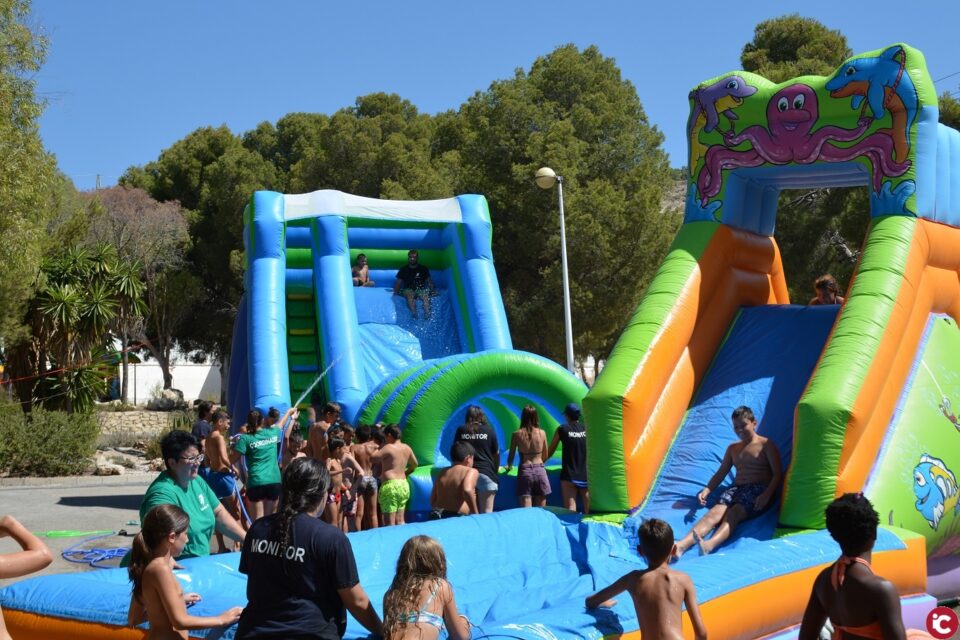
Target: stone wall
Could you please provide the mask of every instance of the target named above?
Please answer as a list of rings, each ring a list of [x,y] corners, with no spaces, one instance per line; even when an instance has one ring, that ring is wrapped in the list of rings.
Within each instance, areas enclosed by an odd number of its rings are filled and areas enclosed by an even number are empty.
[[[99,444],[132,444],[136,442],[146,442],[154,439],[166,429],[174,424],[176,419],[182,419],[183,414],[178,412],[138,410],[136,411],[101,411],[96,414],[101,427],[101,433],[99,439]]]

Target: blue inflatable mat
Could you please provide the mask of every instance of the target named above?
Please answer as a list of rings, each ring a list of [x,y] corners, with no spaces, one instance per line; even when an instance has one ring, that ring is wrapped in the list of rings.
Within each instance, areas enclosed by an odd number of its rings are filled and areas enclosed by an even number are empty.
[[[575,515],[558,515],[544,509],[516,509],[499,513],[379,529],[350,535],[362,583],[378,611],[382,611],[382,598],[394,576],[396,560],[403,543],[413,535],[426,534],[441,540],[447,554],[449,579],[455,589],[458,606],[477,627],[473,637],[554,638],[595,638],[639,629],[629,596],[621,598],[614,609],[585,610],[584,598],[629,571],[646,568],[643,560],[635,552],[630,530],[600,522],[583,522]],[[824,531],[738,545],[705,557],[689,556],[683,567],[693,578],[701,603],[761,580],[830,562],[839,555],[839,549]],[[33,613],[122,626],[126,621],[129,587],[124,569],[37,577],[0,589],[0,607]],[[177,572],[185,590],[199,592],[204,599],[190,610],[197,615],[212,615],[246,602],[246,577],[237,571],[238,553],[184,560],[185,571]],[[876,550],[901,549],[905,546],[893,532],[880,530]],[[348,627],[347,638],[367,637],[364,629],[351,618]],[[233,637],[233,628],[224,633],[205,631],[190,634],[196,637]]]

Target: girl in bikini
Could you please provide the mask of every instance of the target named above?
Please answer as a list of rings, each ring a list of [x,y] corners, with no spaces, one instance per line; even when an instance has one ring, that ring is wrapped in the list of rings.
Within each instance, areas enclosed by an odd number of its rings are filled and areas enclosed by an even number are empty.
[[[933,638],[924,631],[903,629],[900,600],[896,588],[892,583],[874,574],[870,564],[873,547],[876,541],[879,517],[869,501],[862,493],[843,495],[828,506],[825,513],[827,529],[840,546],[842,554],[835,563],[820,573],[816,579],[803,619],[799,635],[799,640],[816,640],[827,618],[833,623],[833,640],[875,639],[880,640],[917,640]]]
[[[187,607],[199,601],[200,595],[193,593],[184,594],[180,585],[172,570],[174,558],[180,555],[188,540],[187,531],[190,517],[176,505],[162,504],[150,510],[144,518],[141,532],[134,537],[128,574],[133,586],[127,622],[133,626],[149,620],[148,640],[188,639],[187,630],[229,626],[237,622],[243,609],[235,606],[215,617],[194,616],[187,613]]]
[[[544,465],[547,458],[547,434],[540,428],[538,414],[535,406],[527,405],[522,411],[519,429],[512,434],[506,470],[511,470],[515,450],[519,450],[520,458],[517,480],[517,493],[522,507],[546,506],[547,497],[552,492]]]
[[[450,640],[468,640],[471,636],[469,619],[458,613],[452,587],[446,579],[446,560],[442,546],[435,540],[427,536],[419,535],[411,538],[404,544],[398,560],[395,577],[384,597],[384,618],[385,640],[436,640],[445,626]]]

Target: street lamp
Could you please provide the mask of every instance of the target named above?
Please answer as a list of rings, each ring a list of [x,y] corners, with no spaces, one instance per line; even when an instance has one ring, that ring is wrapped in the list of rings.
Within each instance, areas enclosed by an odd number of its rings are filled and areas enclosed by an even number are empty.
[[[558,187],[561,240],[562,279],[563,283],[565,329],[567,364],[567,368],[571,373],[575,374],[571,311],[565,229],[562,183],[564,179],[548,167],[543,167],[536,172],[535,179],[536,185],[543,189],[551,189],[555,183]]]

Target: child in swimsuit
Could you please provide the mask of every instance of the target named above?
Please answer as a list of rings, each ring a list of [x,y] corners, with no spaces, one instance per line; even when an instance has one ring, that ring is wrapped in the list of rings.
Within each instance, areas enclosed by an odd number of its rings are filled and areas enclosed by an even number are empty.
[[[825,513],[827,529],[840,546],[842,554],[834,564],[821,572],[816,579],[803,619],[799,635],[800,640],[816,640],[828,616],[834,625],[833,640],[870,639],[921,640],[933,637],[921,630],[904,630],[899,597],[895,585],[873,573],[870,562],[877,534],[879,518],[868,499],[859,493],[843,495],[828,506]]]
[[[171,504],[161,504],[150,510],[143,519],[142,529],[134,538],[128,573],[133,586],[128,614],[128,625],[136,625],[149,620],[148,639],[158,638],[188,638],[187,630],[230,626],[237,622],[243,609],[239,607],[233,607],[217,616],[194,616],[187,613],[187,606],[201,600],[197,593],[184,593],[172,570],[173,559],[179,555],[187,542],[187,529],[189,525],[189,516],[178,507]]]
[[[533,405],[528,405],[522,410],[519,428],[512,434],[506,469],[508,473],[512,467],[514,453],[519,450],[520,458],[517,479],[517,493],[521,507],[545,506],[549,495],[552,491],[544,465],[547,458],[547,438],[545,432],[540,428],[537,410]]]
[[[675,552],[674,536],[671,526],[662,520],[651,519],[645,521],[639,529],[638,553],[647,561],[648,569],[630,571],[607,587],[588,597],[585,602],[586,609],[614,606],[617,601],[611,598],[623,592],[628,592],[633,601],[642,637],[663,640],[683,640],[684,636],[681,620],[681,607],[684,606],[696,640],[706,640],[707,632],[700,612],[694,584],[690,576],[669,567],[669,559]]]
[[[705,555],[730,538],[737,526],[744,521],[757,516],[772,505],[781,480],[782,467],[778,449],[773,442],[757,433],[758,425],[752,410],[745,406],[739,406],[731,416],[734,431],[740,440],[728,446],[720,466],[704,488],[696,495],[700,506],[706,506],[708,497],[724,480],[731,469],[736,469],[733,485],[723,492],[717,502],[691,529],[677,544],[676,559],[696,543],[699,547],[701,554]]]
[[[419,535],[411,538],[404,544],[397,562],[396,574],[389,589],[385,594],[383,607],[384,615],[385,640],[436,640],[445,627],[450,640],[468,640],[471,636],[469,619],[458,613],[452,587],[446,579],[446,560],[442,546],[434,539],[427,536]]]

